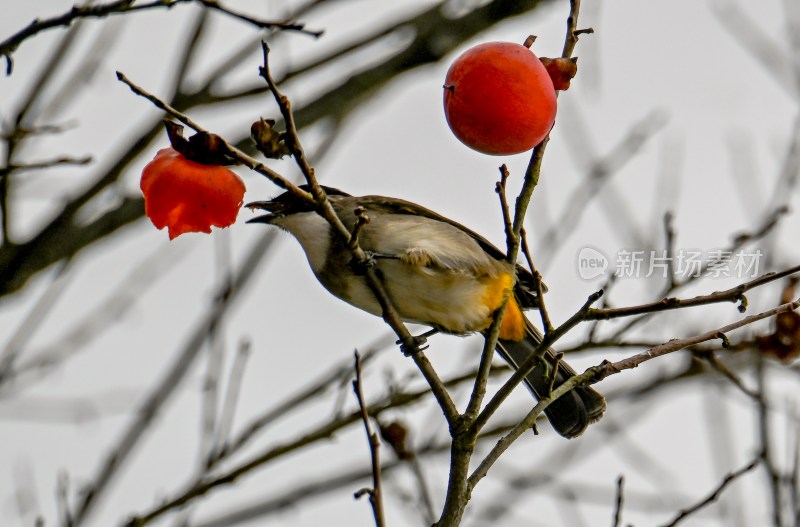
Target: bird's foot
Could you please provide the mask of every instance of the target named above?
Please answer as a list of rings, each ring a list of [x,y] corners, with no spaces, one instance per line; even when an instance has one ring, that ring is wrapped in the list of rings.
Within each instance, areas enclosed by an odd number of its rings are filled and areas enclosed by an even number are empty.
[[[432,329],[417,336],[411,336],[410,342],[404,342],[401,340],[397,340],[396,342],[405,356],[411,356],[428,348],[426,344],[427,338],[439,332],[437,329]]]

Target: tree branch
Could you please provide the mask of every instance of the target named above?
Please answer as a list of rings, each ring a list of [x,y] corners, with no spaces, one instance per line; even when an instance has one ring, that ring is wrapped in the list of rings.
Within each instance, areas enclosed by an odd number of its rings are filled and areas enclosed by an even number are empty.
[[[586,316],[586,320],[609,320],[615,318],[624,317],[675,309],[706,305],[725,302],[740,302],[739,311],[744,313],[747,303],[743,294],[752,289],[796,273],[800,272],[800,264],[778,272],[769,272],[753,280],[741,284],[729,289],[687,299],[681,299],[674,297],[668,297],[656,302],[629,307],[612,309],[590,309]]]
[[[647,361],[704,342],[720,338],[729,332],[760,320],[772,317],[784,312],[793,311],[800,307],[800,299],[749,317],[697,336],[683,339],[675,339],[636,355],[612,363],[607,361],[597,366],[588,368],[584,373],[572,377],[555,389],[550,397],[540,399],[536,406],[507,434],[500,439],[495,446],[485,457],[469,478],[469,488],[472,489],[488,472],[491,467],[508,448],[511,444],[531,427],[541,413],[555,400],[580,385],[594,384],[611,375],[617,374],[625,370],[634,368]]]
[[[372,471],[372,488],[363,490],[356,493],[354,497],[358,498],[364,493],[368,494],[370,503],[372,509],[376,527],[385,527],[386,523],[383,506],[383,500],[381,476],[380,451],[380,440],[377,434],[372,430],[370,419],[364,399],[362,387],[361,365],[360,356],[356,350],[354,367],[355,371],[355,379],[352,384],[359,406],[361,419],[363,422],[369,445]]]
[[[139,408],[134,419],[123,434],[117,444],[106,457],[97,474],[85,488],[82,498],[74,511],[72,527],[78,527],[86,521],[122,465],[131,454],[150,426],[167,400],[173,395],[193,363],[209,334],[209,329],[217,326],[228,312],[229,308],[252,276],[267,247],[271,244],[275,237],[271,232],[262,237],[260,241],[254,244],[231,283],[225,284],[214,297],[215,301],[206,314],[201,318],[173,363]]]
[[[134,4],[136,0],[117,0],[106,4],[74,6],[67,12],[61,15],[41,20],[36,18],[27,26],[10,37],[0,43],[0,56],[5,56],[7,64],[5,74],[10,75],[13,71],[13,54],[24,41],[44,31],[59,27],[65,27],[80,19],[95,18],[103,18],[108,16],[157,8],[171,8],[179,4],[197,3],[207,8],[218,11],[263,29],[275,29],[295,31],[307,34],[316,38],[322,35],[322,31],[313,31],[305,29],[304,24],[262,20],[225,8],[215,0],[157,0],[147,3]]]
[[[726,487],[734,481],[748,472],[754,469],[761,460],[757,457],[744,467],[727,475],[713,492],[703,500],[688,508],[681,510],[672,522],[664,525],[663,527],[675,527],[679,523],[694,513],[717,500]]]

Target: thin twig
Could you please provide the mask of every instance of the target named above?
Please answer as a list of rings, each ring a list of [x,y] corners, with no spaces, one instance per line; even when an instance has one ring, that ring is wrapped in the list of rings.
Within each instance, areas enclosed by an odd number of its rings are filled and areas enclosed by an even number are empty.
[[[608,320],[614,318],[645,314],[674,309],[706,305],[725,302],[740,302],[739,310],[743,312],[746,307],[746,299],[744,295],[747,291],[796,273],[800,272],[800,264],[778,272],[770,272],[750,281],[740,284],[729,289],[686,299],[671,297],[664,298],[656,302],[623,308],[609,309],[591,309],[587,315],[586,320]]]
[[[508,303],[513,294],[512,290],[508,290],[499,308],[494,312],[492,322],[488,330],[484,332],[484,339],[478,371],[466,410],[464,414],[465,418],[470,420],[476,417],[484,399],[491,365],[499,337],[501,325],[508,307]],[[506,184],[509,174],[506,165],[502,165],[500,169],[501,179],[496,185],[496,191],[499,197],[507,240],[514,238],[514,233],[508,203],[506,197]],[[466,453],[460,460],[458,469],[454,464],[458,461],[451,458],[451,483],[453,479],[453,474],[457,472],[463,472],[465,477],[470,454]],[[465,434],[466,430],[456,431],[451,428],[451,434],[455,443],[459,443],[463,440],[466,444],[470,443],[469,435],[475,435],[474,431]],[[457,434],[463,434],[462,439],[457,438]],[[464,448],[465,453],[470,448]]]
[[[4,167],[0,167],[0,177],[4,177],[13,172],[32,171],[46,169],[61,165],[81,166],[91,163],[93,158],[89,156],[79,158],[63,157],[41,161],[16,165],[12,164]]]
[[[435,522],[435,514],[432,496],[431,497],[430,489],[423,470],[423,465],[416,452],[408,462],[416,482],[417,491],[418,491],[422,508],[421,514],[426,525],[431,524]]]
[[[68,473],[64,471],[60,471],[57,476],[56,489],[56,496],[59,516],[62,522],[65,527],[72,527],[76,525],[69,506],[69,488],[70,482]]]
[[[794,512],[794,526],[800,526],[800,437],[800,426],[795,416],[795,422],[794,431],[795,435],[792,455],[793,459],[791,472],[789,476],[789,489],[792,508]]]
[[[233,425],[236,407],[243,383],[245,368],[248,359],[250,355],[250,341],[244,341],[240,345],[236,353],[219,414],[219,423],[216,430],[215,439],[213,443],[215,450],[211,451],[206,463],[207,468],[211,466],[217,457],[218,453],[228,441]]]
[[[336,366],[330,371],[322,374],[318,379],[311,382],[303,389],[247,423],[243,428],[234,438],[219,442],[220,448],[209,461],[209,466],[214,466],[220,461],[238,452],[251,443],[259,432],[263,432],[266,427],[275,422],[290,411],[296,410],[313,399],[327,393],[332,386],[337,386],[352,373],[351,364],[347,363]],[[377,351],[373,348],[362,356],[362,364],[374,356]]]
[[[204,8],[194,17],[192,29],[184,43],[175,66],[172,70],[169,80],[169,93],[173,93],[177,98],[183,91],[183,86],[193,64],[198,59],[198,52],[203,47],[199,45],[202,40],[208,26],[208,22],[210,10]]]
[[[0,43],[0,56],[5,56],[7,63],[6,74],[10,75],[13,70],[13,54],[23,42],[39,33],[53,28],[70,26],[75,20],[91,18],[102,18],[113,15],[145,10],[155,8],[171,8],[178,4],[198,3],[207,8],[213,9],[261,28],[295,31],[309,35],[315,38],[321,36],[322,31],[314,31],[305,29],[304,24],[263,20],[257,19],[223,7],[215,0],[173,0],[166,2],[162,0],[155,0],[151,2],[134,4],[136,0],[119,0],[109,3],[97,5],[75,5],[67,13],[46,19],[35,19],[27,26],[10,37]]]
[[[513,227],[506,191],[506,183],[510,175],[507,166],[504,164],[499,167],[500,175],[500,181],[497,182],[495,190],[498,195],[500,202],[501,211],[503,219],[504,229],[507,238],[512,237],[513,235]]]
[[[17,360],[25,348],[28,342],[32,338],[60,297],[73,276],[70,272],[72,268],[72,260],[68,259],[59,266],[53,280],[25,318],[17,326],[16,330],[12,332],[6,344],[0,351],[0,386],[14,378],[14,372]]]
[[[515,234],[506,194],[506,184],[510,174],[506,165],[504,164],[499,168],[501,176],[500,180],[496,185],[496,192],[499,197],[504,226],[507,242],[507,246],[511,247],[511,240],[518,238],[521,240],[521,248],[528,264],[530,270],[535,280],[538,305],[544,328],[545,335],[552,330],[552,325],[546,308],[544,302],[544,288],[542,278],[535,267],[528,243],[524,226],[520,228],[518,237]]]
[[[675,339],[636,355],[613,363],[606,363],[595,369],[596,379],[592,382],[596,382],[613,373],[627,369],[634,368],[647,361],[706,341],[723,338],[727,333],[758,321],[775,316],[781,313],[795,311],[800,305],[800,299],[757,314],[746,317],[740,320],[717,329],[709,331],[698,336],[681,339]]]
[[[760,395],[757,393],[749,389],[740,378],[723,363],[719,360],[714,352],[712,351],[702,354],[697,354],[702,357],[715,369],[728,379],[747,396],[757,401]]]
[[[548,397],[552,395],[552,393],[555,383],[557,377],[556,372],[558,372],[559,365],[563,359],[564,355],[563,353],[556,353],[553,359],[553,363],[551,367],[551,371],[547,394]]]
[[[383,505],[383,498],[381,477],[380,452],[380,440],[377,434],[373,431],[363,394],[362,385],[361,364],[359,352],[354,352],[354,359],[355,379],[352,384],[359,406],[361,418],[363,422],[369,445],[372,471],[372,489],[364,489],[356,493],[354,497],[358,498],[364,493],[369,494],[369,499],[372,509],[376,527],[382,527],[386,526]]]
[[[350,234],[349,247],[353,252],[358,246],[360,233],[365,225],[369,223],[370,219],[366,212],[366,208],[359,206],[354,211],[356,218],[356,222]]]
[[[674,253],[675,233],[673,223],[673,214],[669,211],[664,214],[663,220],[665,237],[665,255],[667,263],[667,267],[668,283],[667,287],[671,289],[675,287],[675,280],[674,263],[673,259]]]
[[[541,275],[538,271],[534,271],[534,276],[536,280],[537,288],[537,298],[538,303],[537,307],[539,312],[543,327],[543,334],[546,335],[551,332],[552,332],[554,327],[549,316],[549,313],[544,300],[543,280]]]
[[[563,47],[562,54],[563,58],[571,58],[578,40],[579,34],[591,33],[595,32],[590,28],[577,30],[577,26],[580,9],[580,0],[570,0],[570,12],[567,19],[567,26],[565,42]]]
[[[500,328],[512,293],[509,290],[508,294],[494,314],[492,323],[484,335],[484,339],[478,371],[466,410],[464,414],[467,419],[472,419],[478,412],[485,396],[488,379],[492,361],[499,336]],[[506,194],[506,184],[509,174],[508,167],[504,164],[499,167],[500,179],[496,184],[495,190],[498,195],[507,239],[511,239],[514,235],[510,212]]]
[[[514,389],[531,370],[536,366],[540,355],[539,350],[545,350],[582,321],[584,316],[590,309],[592,304],[602,296],[602,290],[589,296],[581,308],[570,318],[543,338],[537,349],[512,375],[495,394],[486,405],[472,425],[475,429],[480,430]]]
[[[324,30],[309,30],[305,28],[305,24],[288,21],[276,21],[259,19],[224,7],[219,4],[218,0],[196,0],[205,7],[224,13],[237,19],[241,20],[261,29],[274,29],[299,32],[313,37],[318,39],[324,32]]]
[[[220,137],[220,146],[225,149],[225,153],[234,160],[252,170],[265,176],[278,186],[291,192],[303,200],[313,202],[311,195],[302,190],[278,173],[243,152]],[[156,106],[186,125],[198,132],[209,133],[206,129],[156,96],[148,92],[131,81],[122,72],[117,72],[117,78],[126,85],[136,94],[150,101]]]
[[[507,434],[499,440],[495,446],[485,457],[469,477],[469,488],[472,489],[488,472],[491,467],[516,439],[529,429],[539,416],[553,401],[580,385],[593,384],[611,375],[617,374],[624,370],[635,368],[647,361],[710,340],[717,339],[729,332],[760,320],[772,317],[784,312],[793,311],[800,307],[800,299],[758,314],[752,315],[733,323],[697,336],[683,339],[675,339],[641,353],[613,363],[606,361],[597,366],[591,367],[583,373],[570,378],[553,391],[551,397],[540,399],[536,406]]]
[[[520,231],[522,246],[522,251],[532,273],[539,278],[542,276],[536,272],[529,244],[527,238],[527,233],[524,227]]]
[[[621,525],[623,504],[624,496],[624,476],[620,475],[617,480],[617,485],[615,505],[613,519],[612,523],[612,527],[618,527]]]
[[[662,527],[675,527],[679,523],[694,513],[706,506],[716,501],[724,490],[729,485],[738,478],[755,468],[760,462],[760,458],[757,457],[744,467],[734,472],[727,475],[712,493],[703,500],[688,508],[681,510],[677,516],[669,523]]]
[[[279,107],[286,124],[286,138],[287,144],[298,166],[301,170],[309,186],[311,196],[318,212],[330,225],[336,234],[350,249],[356,263],[362,266],[367,283],[381,307],[383,319],[396,333],[401,343],[401,349],[412,358],[430,386],[450,426],[454,424],[458,416],[458,410],[431,364],[422,352],[421,342],[410,334],[392,303],[375,268],[369,264],[371,258],[356,244],[352,243],[351,234],[335,212],[324,190],[319,184],[314,171],[307,159],[300,141],[290,101],[278,88],[270,72],[269,63],[269,47],[265,40],[262,44],[263,58],[263,65],[259,70],[261,75],[267,83]]]
[[[339,431],[361,420],[360,412],[356,411],[336,417],[332,420],[323,423],[292,440],[274,445],[225,472],[192,483],[173,497],[166,500],[147,512],[133,516],[126,525],[133,527],[140,527],[148,524],[166,513],[189,504],[196,499],[220,487],[231,484],[254,470],[288,454],[329,439]],[[432,386],[408,393],[392,393],[383,400],[368,407],[368,414],[377,417],[387,410],[410,405],[432,394]],[[444,388],[454,388],[475,378],[476,371],[470,371],[447,380],[444,384]],[[251,425],[240,435],[240,439],[233,442],[233,447],[227,449],[229,453],[239,450],[236,446],[244,444],[242,437],[251,438],[254,432]],[[497,435],[497,431],[492,432],[486,431],[486,435]],[[348,366],[347,373],[352,372],[352,367]],[[505,425],[501,431],[509,429]]]
[[[762,223],[755,230],[737,235],[731,244],[720,252],[731,254],[738,250],[748,243],[761,239],[773,231],[780,221],[788,212],[788,207],[778,207],[768,215]],[[676,280],[671,289],[666,287],[659,294],[663,302],[668,295],[695,282],[703,276],[711,266],[720,263],[718,259],[705,262],[700,268],[698,272],[681,281]],[[652,312],[647,312],[629,321],[614,333],[611,338],[617,340],[637,325],[646,321],[652,316]],[[760,278],[767,279],[773,273],[767,273]],[[740,311],[746,308],[746,304],[739,304]],[[793,273],[798,268],[794,268],[783,272]]]
[[[316,178],[314,170],[307,159],[299,136],[292,108],[291,102],[288,97],[281,93],[270,72],[269,59],[270,49],[266,41],[262,41],[263,65],[259,69],[260,75],[267,83],[278,105],[286,125],[285,139],[288,147],[298,166],[301,170],[315,197],[319,197],[314,193],[322,191]],[[316,199],[319,205],[324,208],[324,203],[319,203],[322,199]]]
[[[109,486],[119,469],[157,417],[162,407],[174,393],[190,368],[207,338],[209,329],[220,323],[227,313],[229,308],[252,276],[255,269],[276,236],[265,234],[252,248],[236,274],[233,282],[214,295],[214,303],[199,321],[171,366],[140,406],[133,420],[104,460],[97,473],[85,488],[85,492],[74,513],[74,527],[79,526],[85,521]]]
[[[757,369],[758,391],[757,406],[758,428],[760,447],[759,459],[763,464],[767,474],[771,501],[771,514],[773,527],[783,527],[782,514],[781,477],[775,464],[772,446],[772,435],[770,425],[769,405],[767,399],[767,384],[766,359],[760,353],[757,357]]]
[[[543,327],[543,333],[546,335],[553,330],[553,325],[544,299],[545,287],[543,277],[534,264],[531,257],[525,229],[523,228],[520,233],[522,242],[522,249],[525,254],[535,281],[536,288],[537,308],[539,312]]]

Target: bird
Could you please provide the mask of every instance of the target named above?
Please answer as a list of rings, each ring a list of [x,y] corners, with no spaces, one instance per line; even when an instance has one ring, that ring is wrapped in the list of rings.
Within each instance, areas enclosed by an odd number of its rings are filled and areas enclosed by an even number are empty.
[[[483,237],[464,226],[420,205],[398,198],[370,195],[358,197],[330,187],[322,187],[333,209],[346,227],[352,231],[359,222],[358,243],[368,256],[380,279],[390,302],[404,322],[430,326],[433,332],[458,335],[487,332],[495,314],[507,296],[507,307],[500,329],[495,351],[515,370],[535,352],[544,337],[522,311],[538,307],[536,280],[530,271],[506,261],[505,254]],[[365,279],[363,269],[359,270],[347,245],[318,212],[315,205],[287,190],[273,199],[246,204],[250,210],[268,212],[247,221],[275,226],[297,238],[316,278],[334,296],[373,315],[382,316],[382,307]],[[591,386],[579,386],[552,402],[544,411],[556,433],[566,438],[578,437],[593,423],[603,416],[606,406],[604,397]],[[548,396],[550,390],[576,374],[564,360],[556,360],[555,352],[548,348],[523,380],[536,399]],[[553,378],[551,372],[555,363],[558,367]],[[301,190],[310,191],[309,185],[301,185]]]

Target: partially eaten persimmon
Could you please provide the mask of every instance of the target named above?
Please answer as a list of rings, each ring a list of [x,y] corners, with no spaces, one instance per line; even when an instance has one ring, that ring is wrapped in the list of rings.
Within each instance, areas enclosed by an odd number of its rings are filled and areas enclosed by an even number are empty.
[[[211,226],[224,228],[234,223],[243,202],[245,186],[242,180],[232,171],[222,166],[206,165],[189,160],[170,146],[159,151],[154,158],[143,170],[140,186],[145,200],[145,212],[157,229],[168,228],[170,240],[187,232],[198,232],[211,233]]]

